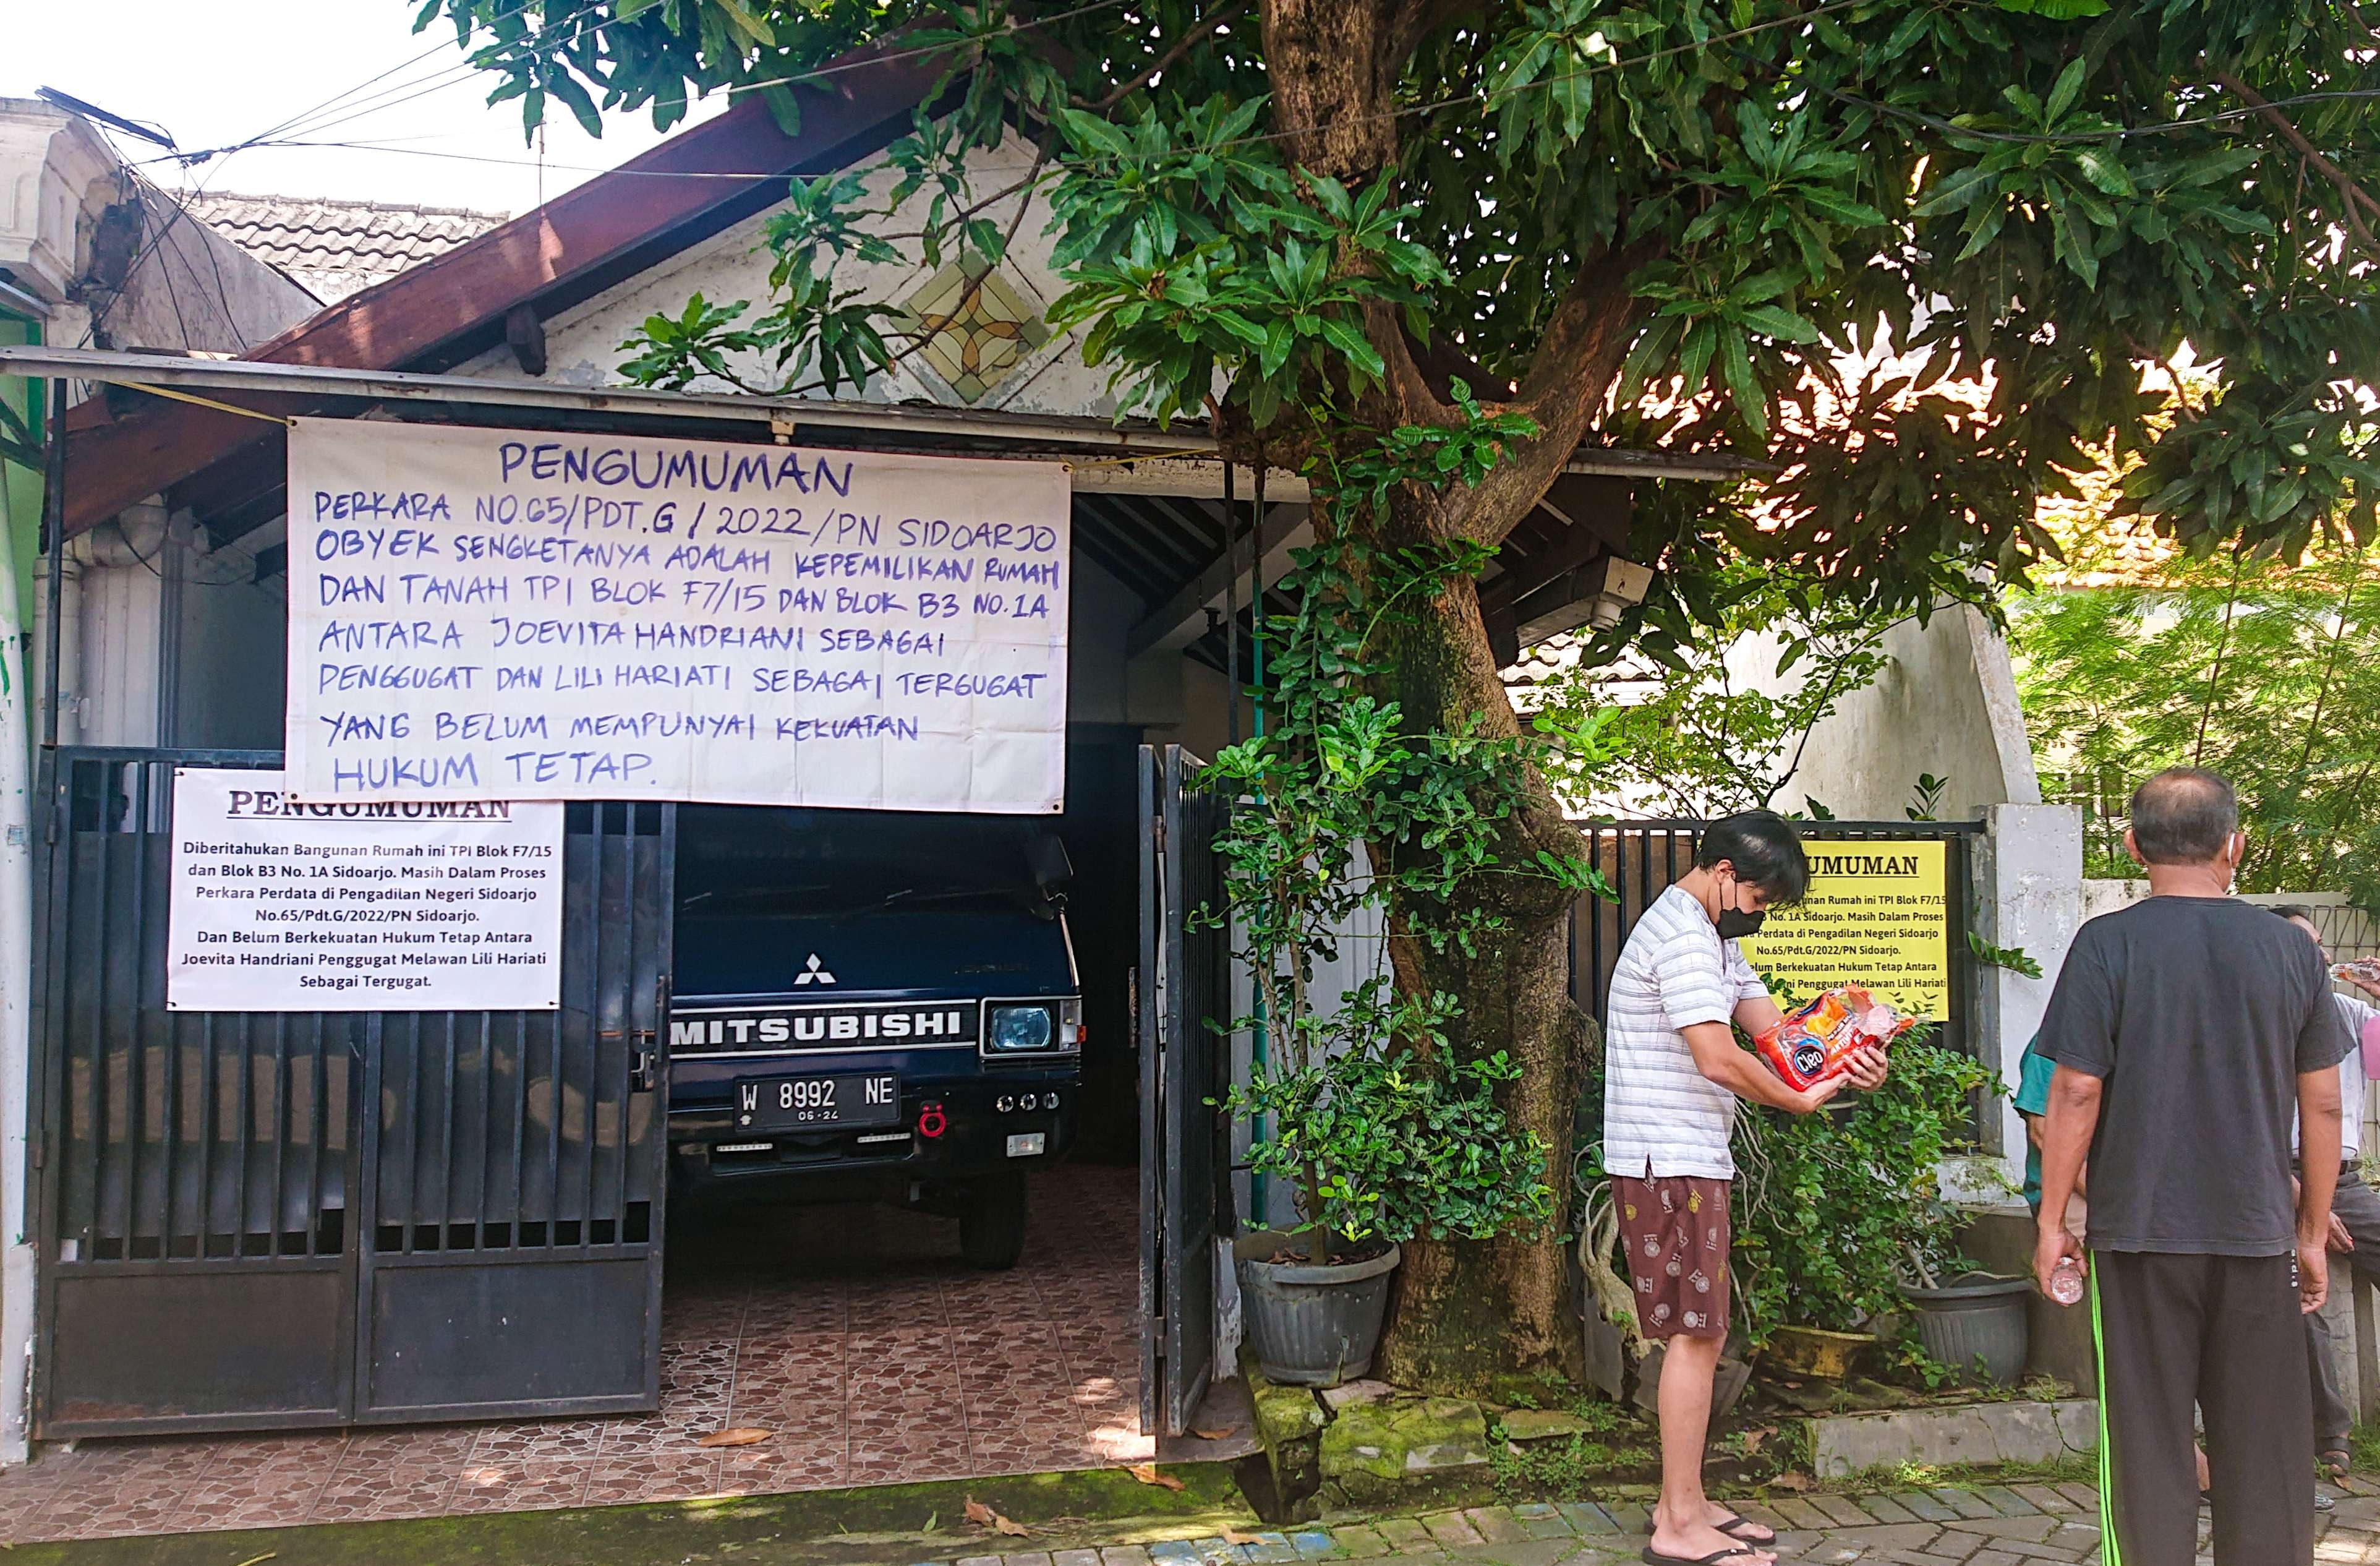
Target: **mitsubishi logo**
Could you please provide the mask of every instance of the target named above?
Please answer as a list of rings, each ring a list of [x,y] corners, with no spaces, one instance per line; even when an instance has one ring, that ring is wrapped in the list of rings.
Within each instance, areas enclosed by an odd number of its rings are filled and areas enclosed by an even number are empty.
[[[823,968],[819,955],[814,953],[808,957],[805,970],[797,975],[795,981],[796,987],[810,985],[832,985],[837,982],[834,975]]]

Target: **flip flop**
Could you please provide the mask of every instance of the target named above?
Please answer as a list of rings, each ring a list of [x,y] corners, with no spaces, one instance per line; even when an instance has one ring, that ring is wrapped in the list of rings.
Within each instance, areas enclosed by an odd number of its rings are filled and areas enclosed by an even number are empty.
[[[1754,1552],[1748,1548],[1722,1549],[1698,1558],[1690,1558],[1668,1555],[1658,1551],[1649,1544],[1644,1548],[1641,1559],[1650,1566],[1718,1566],[1718,1562],[1749,1558]]]
[[[1773,1530],[1742,1516],[1731,1514],[1728,1519],[1713,1525],[1720,1532],[1759,1548],[1765,1548],[1775,1545],[1777,1536]],[[1745,1530],[1755,1530],[1766,1537],[1755,1537],[1754,1534]]]
[[[2325,1450],[2317,1453],[2318,1460],[2329,1474],[2335,1476],[2347,1475],[2351,1466],[2351,1455],[2347,1448],[2333,1448]]]
[[[1777,1542],[1774,1531],[1738,1514],[1730,1514],[1724,1520],[1711,1524],[1717,1531],[1740,1540],[1755,1549],[1767,1549]],[[1649,1535],[1653,1530],[1653,1523],[1648,1519],[1642,1531]],[[1746,1530],[1756,1530],[1759,1536]]]

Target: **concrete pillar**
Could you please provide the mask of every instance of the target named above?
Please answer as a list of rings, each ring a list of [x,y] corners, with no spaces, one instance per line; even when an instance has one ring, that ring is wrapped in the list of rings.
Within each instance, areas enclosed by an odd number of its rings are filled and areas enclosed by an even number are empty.
[[[30,1234],[28,1137],[30,1066],[30,1026],[32,780],[22,643],[15,573],[0,569],[0,1465],[24,1462],[28,1454],[29,1396],[35,1302],[35,1256]]]
[[[129,508],[119,517],[71,540],[66,589],[75,601],[61,613],[62,633],[73,633],[78,647],[60,650],[61,675],[77,675],[71,702],[62,687],[61,716],[74,716],[73,739],[62,721],[60,742],[148,747],[161,743],[161,707],[167,689],[164,667],[172,647],[165,629],[168,610],[178,605],[167,584],[168,519],[164,504],[151,501]]]
[[[1975,845],[1972,927],[1982,939],[1998,947],[2021,949],[2039,964],[2045,977],[2034,980],[2006,967],[1980,966],[1975,982],[1975,1036],[1983,1062],[1996,1070],[2012,1093],[2022,1051],[2041,1022],[2054,981],[2082,920],[2082,832],[2079,809],[2071,806],[2001,804],[1985,809],[1985,831]],[[1998,1147],[2011,1180],[2021,1180],[2027,1144],[2023,1127],[2011,1104],[2001,1101]]]

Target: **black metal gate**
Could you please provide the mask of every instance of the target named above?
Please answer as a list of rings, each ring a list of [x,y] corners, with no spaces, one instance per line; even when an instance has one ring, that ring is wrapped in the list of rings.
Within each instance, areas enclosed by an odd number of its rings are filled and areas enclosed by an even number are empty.
[[[359,1422],[620,1412],[657,1406],[666,1079],[664,1012],[671,953],[675,813],[671,806],[599,803],[566,807],[562,1002],[559,1012],[380,1014],[365,1054],[365,1103],[378,1107],[363,1123],[358,1301],[360,1332],[356,1417]]]
[[[1586,896],[1574,906],[1572,928],[1572,992],[1573,1000],[1600,1024],[1604,1021],[1610,977],[1629,934],[1646,907],[1691,868],[1704,821],[1677,819],[1575,822],[1588,841],[1587,860],[1604,874],[1619,894],[1614,902]],[[1939,1037],[1945,1048],[1973,1051],[1972,957],[1966,942],[1972,896],[1970,858],[1973,841],[1984,829],[1980,821],[1828,822],[1796,822],[1801,836],[1809,843],[1934,840],[1945,842],[1951,1001]]]
[[[1220,880],[1212,844],[1228,805],[1223,796],[1190,784],[1203,763],[1178,746],[1140,748],[1142,947],[1137,997],[1141,1092],[1142,1304],[1145,1322],[1141,1407],[1144,1432],[1160,1439],[1184,1433],[1213,1376],[1217,1240],[1231,1233],[1223,1117],[1211,1102],[1223,1093],[1226,1058],[1218,1026],[1229,1013],[1228,943],[1224,932],[1191,917],[1203,907],[1220,906]]]
[[[563,1007],[558,1014],[167,1013],[164,995],[175,767],[278,768],[274,753],[65,748],[45,756],[37,876],[34,1162],[40,1307],[33,1379],[34,1434],[42,1439],[647,1408],[656,1405],[665,1078],[663,1064],[674,818],[668,807],[573,806],[565,832]]]

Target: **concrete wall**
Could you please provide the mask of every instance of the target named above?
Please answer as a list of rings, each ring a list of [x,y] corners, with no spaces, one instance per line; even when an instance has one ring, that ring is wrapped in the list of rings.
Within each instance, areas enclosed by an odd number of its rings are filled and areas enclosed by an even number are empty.
[[[1812,796],[1843,819],[1900,819],[1921,772],[1948,778],[1949,785],[1937,814],[1949,819],[1973,819],[1996,803],[2038,804],[2041,796],[2005,641],[1981,613],[1962,604],[1938,610],[1924,626],[1908,621],[1888,631],[1882,647],[1889,661],[1873,686],[1841,698],[1834,714],[1812,730],[1799,771],[1778,795],[1779,808],[1800,808]],[[1730,657],[1730,671],[1748,688],[1776,690],[1799,682],[1801,670],[1776,675],[1777,644],[1767,637],[1747,637]]]
[[[2062,962],[2083,918],[2081,816],[2074,807],[2004,804],[1985,807],[1986,831],[1975,846],[1972,926],[1979,937],[1998,947],[2021,949],[2040,965],[2044,977],[2034,980],[2010,968],[1976,965],[1976,1038],[2005,1086],[2013,1091],[2023,1050],[2038,1027]],[[2007,1177],[2021,1183],[2028,1139],[2011,1103],[2002,1099],[1996,1120],[1997,1144]]]
[[[205,225],[182,214],[174,199],[120,162],[102,135],[86,121],[35,100],[0,98],[0,266],[53,310],[45,340],[56,344],[237,352],[265,340],[318,308],[312,297],[287,277],[253,259]],[[118,295],[92,291],[89,285],[103,213],[126,203],[140,209],[134,262]]]

